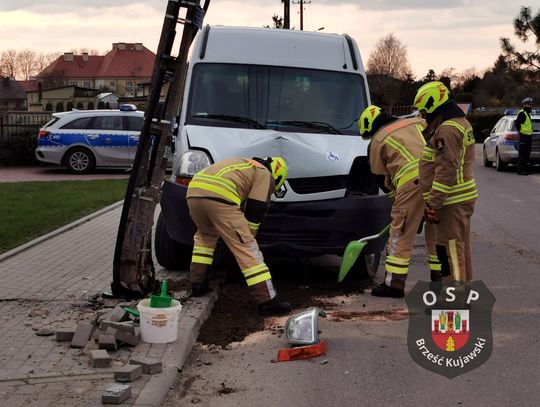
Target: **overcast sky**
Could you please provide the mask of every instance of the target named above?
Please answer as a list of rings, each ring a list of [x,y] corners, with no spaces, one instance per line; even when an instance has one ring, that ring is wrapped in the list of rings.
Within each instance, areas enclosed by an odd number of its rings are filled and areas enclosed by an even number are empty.
[[[423,77],[431,67],[439,74],[443,69],[453,67],[459,72],[473,67],[480,71],[492,66],[500,52],[499,37],[507,36],[517,43],[512,24],[514,18],[518,16],[521,5],[531,6],[516,0],[497,2],[490,0],[359,0],[353,1],[314,0],[304,8],[304,30],[316,30],[324,26],[324,32],[349,34],[357,41],[365,64],[371,50],[379,39],[392,32],[407,48],[410,63],[417,77]],[[67,51],[84,47],[106,52],[113,42],[141,42],[152,51],[156,50],[167,0],[45,0],[0,0],[0,50],[29,48],[38,52]],[[272,23],[271,18],[273,14],[283,15],[283,7],[280,0],[237,1],[223,0],[212,0],[204,24],[261,26]],[[299,29],[299,5],[291,3],[291,25]],[[538,12],[538,8],[533,8],[533,13]]]

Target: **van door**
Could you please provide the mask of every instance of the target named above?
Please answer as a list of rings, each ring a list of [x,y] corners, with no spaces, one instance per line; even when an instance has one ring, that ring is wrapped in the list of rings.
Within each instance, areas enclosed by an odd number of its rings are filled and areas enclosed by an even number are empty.
[[[104,115],[96,117],[88,131],[87,137],[95,152],[98,165],[105,166],[127,166],[131,165],[131,161],[129,149],[128,133],[124,128],[122,115]]]

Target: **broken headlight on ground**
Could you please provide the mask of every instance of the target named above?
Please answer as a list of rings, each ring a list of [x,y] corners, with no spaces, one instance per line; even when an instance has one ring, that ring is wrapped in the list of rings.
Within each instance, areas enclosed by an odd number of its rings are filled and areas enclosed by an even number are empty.
[[[311,308],[301,313],[294,315],[287,320],[285,327],[285,336],[291,345],[307,345],[319,343],[319,328],[318,319],[319,315],[325,316],[324,312],[318,308]]]

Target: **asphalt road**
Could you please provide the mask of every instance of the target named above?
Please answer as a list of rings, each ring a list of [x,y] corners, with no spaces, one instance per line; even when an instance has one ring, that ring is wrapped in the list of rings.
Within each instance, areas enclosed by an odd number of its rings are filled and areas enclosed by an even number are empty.
[[[304,361],[273,363],[279,349],[287,345],[271,328],[284,323],[284,318],[266,320],[266,329],[251,335],[241,342],[232,344],[227,350],[198,344],[170,394],[166,406],[198,404],[204,406],[400,406],[540,406],[538,391],[540,380],[539,323],[540,255],[540,171],[536,167],[535,174],[527,177],[518,177],[513,169],[503,173],[483,167],[478,155],[475,173],[481,196],[477,203],[473,219],[473,258],[477,280],[483,280],[496,298],[493,314],[493,351],[489,360],[479,368],[451,380],[421,368],[409,356],[406,343],[408,318],[399,318],[406,306],[403,300],[379,299],[366,294],[334,298],[329,317],[321,320],[321,337],[328,340],[329,348],[326,356]],[[418,240],[408,282],[408,289],[419,279],[428,279],[422,240]],[[369,318],[365,312],[392,311],[397,318]],[[339,319],[336,311],[363,313]]]

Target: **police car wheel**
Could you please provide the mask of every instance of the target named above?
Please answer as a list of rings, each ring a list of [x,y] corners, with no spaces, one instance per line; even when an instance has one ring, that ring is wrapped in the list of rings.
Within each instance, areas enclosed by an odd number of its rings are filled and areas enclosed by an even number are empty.
[[[507,163],[506,163],[503,161],[502,161],[498,150],[496,150],[495,159],[495,166],[497,171],[503,171],[506,169]]]
[[[492,167],[493,163],[492,161],[488,160],[486,150],[485,152],[485,147],[483,150],[483,163],[484,167]]]
[[[84,148],[75,148],[68,151],[64,160],[65,164],[67,168],[71,173],[78,174],[84,174],[88,173],[94,169],[95,165],[95,159],[92,153],[88,150]]]

